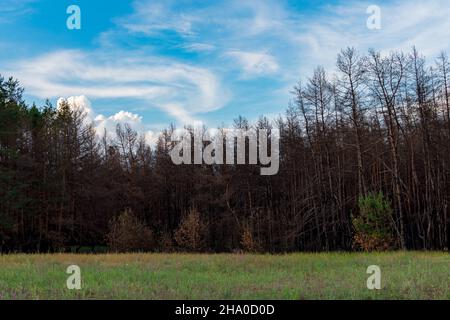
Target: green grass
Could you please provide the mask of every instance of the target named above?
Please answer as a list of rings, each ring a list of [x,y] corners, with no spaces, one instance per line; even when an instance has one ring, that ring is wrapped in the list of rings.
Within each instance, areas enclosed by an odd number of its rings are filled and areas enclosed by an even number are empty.
[[[399,252],[395,253],[337,253],[270,255],[215,254],[211,255],[177,254],[132,254],[84,255],[61,254],[45,255],[8,255],[0,256],[0,299],[450,299],[450,255],[444,253]],[[65,273],[67,266],[75,264],[81,268],[82,278],[82,290],[67,290],[66,280],[69,275]],[[382,290],[367,290],[366,281],[369,276],[365,271],[369,265],[379,265],[382,273]]]

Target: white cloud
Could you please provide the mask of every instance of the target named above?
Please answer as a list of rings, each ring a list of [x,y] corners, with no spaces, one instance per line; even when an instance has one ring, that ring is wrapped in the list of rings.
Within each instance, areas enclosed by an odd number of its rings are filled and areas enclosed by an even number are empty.
[[[381,30],[369,30],[366,26],[366,21],[370,15],[366,13],[367,7],[374,3],[368,2],[346,2],[345,6],[329,5],[319,16],[303,17],[299,16],[293,19],[290,23],[285,25],[284,37],[291,47],[293,52],[298,52],[297,56],[303,58],[297,63],[298,68],[293,70],[303,70],[308,74],[318,65],[323,65],[329,70],[334,70],[337,55],[343,47],[353,46],[363,53],[371,48],[386,53],[396,50],[410,51],[414,45],[432,61],[441,50],[448,50],[450,46],[448,39],[448,31],[450,27],[450,8],[446,0],[430,0],[426,2],[418,0],[410,1],[396,1],[379,4],[381,11]],[[293,24],[293,20],[298,22]]]
[[[133,33],[140,33],[148,35],[153,35],[162,31],[172,30],[178,32],[179,34],[187,36],[192,34],[192,20],[194,20],[193,16],[180,13],[176,13],[169,7],[168,2],[164,3],[154,1],[136,1],[133,3],[134,13],[117,21],[122,27]]]
[[[386,52],[396,49],[409,50],[413,44],[432,61],[441,49],[449,50],[448,33],[450,29],[450,7],[447,0],[380,1],[382,24],[382,30],[367,30],[366,25],[367,15],[366,10],[372,1],[337,1],[333,4],[317,5],[307,9],[290,1],[268,0],[234,0],[213,2],[200,5],[193,1],[157,0],[135,0],[133,4],[133,13],[115,20],[115,26],[103,32],[97,39],[101,49],[95,52],[71,51],[58,51],[12,65],[10,72],[22,81],[28,92],[39,97],[70,96],[84,94],[93,99],[110,98],[130,98],[143,99],[149,107],[158,107],[180,122],[195,121],[201,113],[217,110],[227,104],[229,95],[221,82],[222,77],[229,81],[232,88],[238,71],[243,77],[253,79],[242,91],[254,92],[259,76],[273,81],[273,91],[266,90],[264,98],[256,96],[237,97],[236,102],[245,101],[245,107],[253,108],[261,103],[261,99],[281,105],[289,99],[289,89],[301,78],[309,76],[317,65],[322,65],[331,72],[335,69],[336,57],[341,49],[348,46],[354,46],[362,53],[372,48]],[[158,51],[167,56],[178,55],[180,47],[189,52],[204,52],[206,58],[194,59],[188,64],[155,57]],[[137,52],[152,51],[152,57],[148,58],[141,53],[123,52],[123,43]],[[141,41],[144,36],[158,41]],[[181,54],[180,59],[187,58]]]
[[[235,26],[238,35],[256,36],[267,32],[271,33],[282,28],[289,16],[288,11],[283,6],[282,2],[277,0],[238,1],[234,1],[234,6],[240,11],[248,11],[249,15],[240,20]]]
[[[36,0],[2,0],[2,4],[0,7],[0,23],[12,23],[17,19],[23,16],[31,14],[34,10],[31,6],[31,4],[36,2]]]
[[[60,109],[63,102],[66,101],[71,108],[72,109],[79,112],[85,116],[85,121],[87,124],[91,124],[94,120],[95,116],[95,114],[92,108],[91,103],[86,96],[82,95],[80,96],[72,96],[66,99],[61,97],[57,101],[57,107],[58,111]]]
[[[264,75],[276,73],[279,67],[277,62],[275,58],[268,54],[261,52],[247,52],[236,50],[227,51],[227,55],[235,59],[235,60],[243,69],[245,76]]]
[[[217,48],[213,45],[205,43],[192,43],[181,46],[187,51],[190,52],[210,52],[216,49]]]
[[[86,96],[83,95],[79,96],[73,96],[66,98],[59,98],[57,104],[57,108],[60,108],[62,101],[66,101],[72,110],[76,110],[85,115],[85,124],[91,124],[99,137],[103,136],[105,129],[109,137],[115,137],[117,123],[123,125],[127,124],[139,134],[143,134],[148,144],[155,145],[158,135],[154,130],[148,130],[146,126],[144,125],[142,116],[126,111],[121,111],[111,116],[106,116],[102,114],[97,114],[92,107],[92,104]]]
[[[81,51],[64,50],[50,53],[36,58],[18,62],[9,72],[22,81],[28,92],[36,97],[47,98],[66,96],[75,96],[83,94],[92,98],[129,98],[142,99],[150,106],[157,107],[172,115],[181,114],[193,117],[197,114],[216,110],[222,107],[227,101],[226,91],[221,86],[220,80],[207,69],[157,58],[133,57],[123,55],[115,56],[110,56],[99,53],[88,53]],[[177,113],[169,109],[172,105],[177,105]],[[186,121],[184,117],[176,119],[181,122]]]

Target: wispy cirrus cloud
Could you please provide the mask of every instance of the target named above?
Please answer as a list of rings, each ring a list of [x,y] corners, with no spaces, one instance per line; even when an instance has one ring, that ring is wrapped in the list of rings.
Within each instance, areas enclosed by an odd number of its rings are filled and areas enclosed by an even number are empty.
[[[279,66],[276,60],[272,55],[262,52],[248,52],[237,50],[231,50],[226,53],[226,55],[232,58],[240,65],[244,72],[244,76],[249,77],[254,76],[265,75],[269,75],[274,73],[278,71]]]
[[[210,52],[215,50],[217,48],[214,45],[206,43],[197,43],[193,42],[195,43],[191,43],[180,46],[182,48],[189,52]]]
[[[174,3],[171,1],[160,2],[156,1],[134,1],[133,3],[134,13],[125,17],[117,19],[117,23],[124,28],[133,33],[140,33],[148,35],[154,35],[160,32],[171,30],[186,36],[192,34],[192,21],[196,19],[194,16],[180,12],[174,11]]]
[[[31,14],[34,10],[31,5],[38,0],[2,0],[2,3],[0,7],[0,24],[5,23],[12,23],[18,18],[27,14]]]
[[[143,100],[150,107],[156,107],[173,116],[181,122],[194,118],[196,114],[212,111],[222,107],[226,103],[227,99],[219,79],[206,69],[159,58],[136,56],[117,56],[113,57],[100,52],[87,52],[76,50],[63,50],[18,62],[11,68],[10,73],[21,79],[30,94],[42,98],[76,96],[82,94],[94,99],[99,98],[130,98]]]
[[[369,16],[366,11],[369,6],[375,4],[371,1],[360,2],[354,1],[325,6],[317,15],[303,18],[303,23],[299,23],[295,26],[290,21],[290,27],[286,26],[284,34],[286,41],[301,55],[300,63],[297,63],[298,67],[308,73],[317,65],[323,65],[328,69],[334,70],[337,53],[343,48],[350,46],[356,47],[360,51],[364,52],[371,48],[387,53],[394,50],[410,51],[412,46],[416,46],[432,60],[442,50],[450,50],[450,44],[447,30],[450,28],[450,8],[445,0],[430,0],[426,2],[418,0],[406,1],[394,0],[378,4],[381,10],[381,30],[369,30],[366,26],[366,21]]]
[[[374,1],[336,1],[331,4],[323,2],[299,2],[283,0],[222,0],[210,2],[163,0],[134,0],[131,14],[111,17],[112,23],[95,35],[96,41],[79,50],[59,50],[14,61],[8,61],[8,68],[2,67],[0,71],[17,76],[32,95],[40,97],[77,96],[84,94],[94,101],[113,99],[141,99],[145,106],[139,105],[139,112],[157,108],[164,111],[165,115],[180,122],[196,121],[203,116],[212,118],[217,110],[216,123],[223,121],[224,109],[232,117],[242,112],[252,117],[254,113],[271,113],[282,112],[290,97],[289,92],[298,79],[308,77],[317,65],[322,65],[332,73],[335,69],[336,54],[344,47],[354,46],[362,53],[372,48],[386,52],[397,49],[408,50],[414,45],[431,60],[443,49],[450,49],[448,38],[450,8],[445,0],[409,0],[389,0],[380,2],[382,25],[381,30],[370,30],[366,28],[367,8]]]

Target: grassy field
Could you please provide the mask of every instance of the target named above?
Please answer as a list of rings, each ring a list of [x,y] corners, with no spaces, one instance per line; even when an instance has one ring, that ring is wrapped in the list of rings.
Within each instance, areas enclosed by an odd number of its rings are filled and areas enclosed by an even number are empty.
[[[450,255],[442,253],[399,252],[397,253],[376,253],[372,254],[354,253],[293,254],[285,255],[242,255],[222,254],[212,255],[168,254],[78,255],[64,254],[42,255],[0,255],[0,299],[450,299]],[[365,271],[369,265],[379,265],[382,273],[382,290],[367,290],[366,281],[369,276]],[[67,290],[66,281],[69,275],[65,273],[67,266],[75,264],[81,268],[82,290]]]

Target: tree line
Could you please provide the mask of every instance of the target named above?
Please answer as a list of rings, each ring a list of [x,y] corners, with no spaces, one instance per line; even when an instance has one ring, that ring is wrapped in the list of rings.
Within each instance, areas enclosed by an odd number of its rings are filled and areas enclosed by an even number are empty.
[[[329,73],[319,66],[308,80],[293,87],[292,99],[283,116],[271,121],[262,115],[254,124],[242,117],[235,118],[233,127],[242,128],[280,129],[280,167],[278,175],[261,177],[259,167],[254,165],[173,165],[169,154],[174,143],[170,138],[175,126],[171,125],[161,133],[156,144],[152,146],[128,125],[118,125],[115,133],[97,132],[80,111],[71,108],[66,101],[56,108],[48,102],[43,106],[27,105],[23,99],[23,90],[17,80],[0,78],[0,252],[16,252],[77,251],[84,247],[97,247],[120,251],[134,250],[163,251],[184,250],[214,252],[231,252],[237,250],[268,252],[349,250],[366,247],[368,227],[378,236],[387,229],[394,247],[405,249],[447,250],[450,246],[450,99],[450,62],[445,52],[430,63],[414,48],[408,53],[394,52],[384,55],[372,50],[363,55],[348,47],[338,54],[335,72]],[[389,225],[381,230],[380,224]]]

